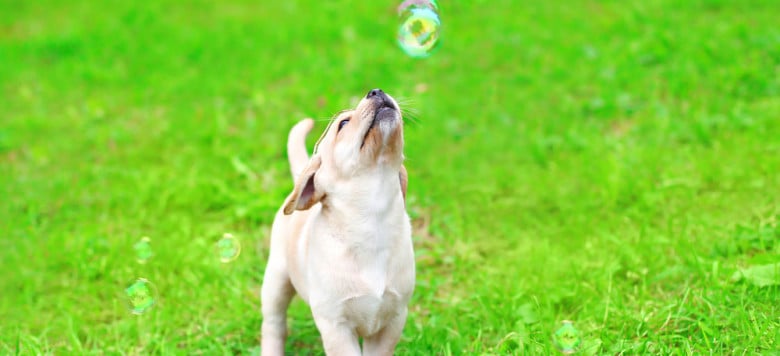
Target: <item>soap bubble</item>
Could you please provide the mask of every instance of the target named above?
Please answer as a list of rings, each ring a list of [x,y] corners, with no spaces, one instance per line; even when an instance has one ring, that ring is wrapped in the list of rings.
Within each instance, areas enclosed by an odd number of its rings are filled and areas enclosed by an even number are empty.
[[[133,249],[135,249],[137,262],[141,264],[144,264],[151,258],[153,254],[150,243],[150,239],[147,237],[142,237],[138,242],[134,244]]]
[[[125,289],[125,293],[128,299],[132,313],[138,315],[142,314],[149,310],[155,303],[157,291],[153,284],[146,279],[142,278],[138,278],[135,282]]]
[[[435,1],[431,0],[405,0],[398,8],[398,12],[400,20],[400,24],[397,37],[399,45],[403,51],[412,57],[419,58],[424,58],[430,56],[439,43],[441,24],[438,12],[438,7]]]
[[[572,321],[564,320],[562,325],[553,335],[553,343],[558,350],[564,354],[573,354],[577,349],[581,342],[579,331],[574,327]]]
[[[225,233],[221,239],[217,243],[217,251],[219,258],[222,263],[228,263],[233,261],[240,255],[241,249],[240,241],[230,233]]]

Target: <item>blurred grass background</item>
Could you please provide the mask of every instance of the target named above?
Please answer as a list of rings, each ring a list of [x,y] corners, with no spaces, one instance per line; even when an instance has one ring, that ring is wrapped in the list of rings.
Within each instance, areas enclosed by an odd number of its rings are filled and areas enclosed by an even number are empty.
[[[406,156],[410,177],[409,210],[414,219],[419,282],[398,354],[549,354],[555,352],[549,336],[568,318],[582,333],[582,354],[766,353],[780,349],[780,272],[736,282],[731,274],[780,263],[780,25],[780,4],[776,0],[516,1],[439,1],[444,30],[441,49],[425,61],[406,57],[394,42],[397,3],[385,1],[154,1],[1,1],[0,6],[0,349],[0,353],[251,354],[259,352],[260,309],[259,292],[272,216],[291,188],[284,148],[288,128],[302,117],[326,119],[377,86],[402,99],[420,122],[406,124]],[[321,353],[320,339],[305,305],[299,301],[291,306],[289,354]],[[140,316],[130,314],[122,291],[138,277],[149,278],[159,289],[156,307]],[[223,266],[213,248],[223,232],[232,232],[244,243],[240,259]],[[132,245],[148,235],[155,255],[146,265],[137,264]]]

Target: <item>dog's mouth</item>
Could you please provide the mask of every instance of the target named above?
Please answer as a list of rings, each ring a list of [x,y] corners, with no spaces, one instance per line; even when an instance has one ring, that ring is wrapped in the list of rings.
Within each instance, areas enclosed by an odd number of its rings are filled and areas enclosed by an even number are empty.
[[[397,117],[398,109],[392,101],[388,100],[382,100],[377,106],[374,112],[372,120],[363,137],[360,148],[362,149],[365,144],[368,137],[371,132],[376,126],[379,122],[387,120],[393,120]]]

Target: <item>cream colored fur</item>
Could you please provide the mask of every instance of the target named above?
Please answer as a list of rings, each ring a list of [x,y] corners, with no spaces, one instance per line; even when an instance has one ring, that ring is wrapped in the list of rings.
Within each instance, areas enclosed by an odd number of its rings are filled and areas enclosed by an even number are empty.
[[[310,307],[327,355],[361,355],[359,337],[363,338],[362,355],[391,355],[400,338],[407,315],[407,306],[415,285],[415,264],[412,246],[410,221],[405,209],[406,171],[403,165],[403,123],[397,102],[375,88],[354,109],[339,114],[323,135],[312,158],[307,157],[304,139],[313,126],[312,119],[303,120],[293,127],[288,138],[288,152],[295,188],[277,213],[272,227],[270,253],[262,287],[262,355],[283,355],[287,330],[286,311],[291,298],[297,293]]]

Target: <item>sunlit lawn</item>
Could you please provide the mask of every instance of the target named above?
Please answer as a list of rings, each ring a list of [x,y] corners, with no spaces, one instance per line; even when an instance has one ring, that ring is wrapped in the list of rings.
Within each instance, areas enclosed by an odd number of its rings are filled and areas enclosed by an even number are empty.
[[[318,118],[318,133],[332,114],[351,105],[370,88],[381,88],[400,99],[417,120],[406,122],[406,152],[418,271],[417,287],[398,354],[548,354],[556,352],[550,336],[568,319],[580,332],[583,354],[767,354],[780,349],[780,51],[780,5],[775,1],[440,1],[444,33],[440,49],[425,61],[409,58],[395,46],[395,1],[349,1],[113,2],[79,1],[0,1],[0,323],[0,353],[43,354],[227,354],[259,352],[260,292],[271,219],[291,188],[284,146],[288,129],[303,116]],[[290,310],[289,354],[322,353],[319,336],[305,305],[297,300]],[[124,291],[138,278],[147,278],[157,289],[155,306],[139,316],[131,313]],[[243,245],[236,261],[221,264],[215,244],[224,233],[233,233]],[[148,235],[153,256],[140,265],[133,245]]]

